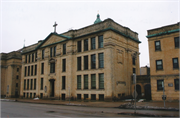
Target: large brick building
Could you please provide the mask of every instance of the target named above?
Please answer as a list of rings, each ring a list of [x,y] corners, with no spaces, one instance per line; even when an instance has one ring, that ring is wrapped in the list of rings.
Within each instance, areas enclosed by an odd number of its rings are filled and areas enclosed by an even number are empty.
[[[161,27],[159,28],[148,30],[148,37],[147,35],[149,46],[150,68],[151,68],[150,74],[151,76],[151,86],[152,100],[162,100],[163,90],[162,84],[164,84],[165,93],[166,97],[166,100],[179,100],[179,34],[180,36],[179,29],[179,22],[176,24]]]
[[[19,97],[20,93],[20,88],[21,72],[21,54],[20,49],[19,51],[15,51],[8,53],[1,53],[0,56],[0,69],[1,71],[0,73],[1,77],[0,75],[1,83],[1,97]]]
[[[77,30],[71,30],[60,34],[56,33],[56,30],[48,35],[45,39],[33,45],[23,48],[22,59],[22,67],[21,90],[21,96],[27,98],[33,97],[37,96],[43,98],[48,98],[52,97],[56,99],[60,99],[64,100],[70,97],[75,99],[102,100],[110,100],[114,97],[122,96],[131,95],[131,77],[133,73],[139,74],[139,43],[138,34],[126,27],[124,27],[115,22],[111,19],[107,19],[101,22],[99,15],[97,15],[97,18],[94,24],[88,26]]]

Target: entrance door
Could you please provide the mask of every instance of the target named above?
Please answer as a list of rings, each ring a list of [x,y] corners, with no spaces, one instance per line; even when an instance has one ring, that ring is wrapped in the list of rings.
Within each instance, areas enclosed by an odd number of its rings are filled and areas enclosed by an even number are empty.
[[[18,90],[16,88],[15,93],[15,97],[18,98]]]
[[[48,81],[50,81],[50,93],[51,91],[50,96],[50,97],[54,97],[54,81],[56,80],[52,79]]]
[[[145,90],[145,99],[147,100],[151,100],[151,85],[150,84],[146,84],[144,88]]]

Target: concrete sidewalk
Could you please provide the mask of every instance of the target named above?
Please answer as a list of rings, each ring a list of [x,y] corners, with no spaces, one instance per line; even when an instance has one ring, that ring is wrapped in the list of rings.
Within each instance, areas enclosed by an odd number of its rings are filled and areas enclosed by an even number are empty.
[[[69,105],[82,106],[99,107],[116,108],[114,107],[118,108],[121,105],[131,103],[126,101],[112,102],[96,101],[95,102],[89,101],[88,102],[82,101],[70,101],[54,100],[45,100],[41,99],[37,100],[29,99],[22,99],[16,98],[18,99],[12,98],[8,98],[3,100],[15,100],[19,102],[33,103],[46,104],[64,105]],[[164,108],[164,102],[162,101],[152,101],[148,102],[136,102],[136,106],[148,107],[159,108]],[[179,111],[179,101],[171,101],[173,102],[166,101],[165,104],[165,108],[168,109],[178,109]]]

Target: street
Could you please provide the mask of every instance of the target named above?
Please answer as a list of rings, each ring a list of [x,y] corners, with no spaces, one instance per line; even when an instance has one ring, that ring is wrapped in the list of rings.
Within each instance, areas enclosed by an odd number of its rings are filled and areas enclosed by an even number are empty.
[[[107,108],[88,107],[79,106],[75,106],[57,105],[37,104],[31,103],[11,102],[5,101],[1,101],[1,117],[7,117],[5,118],[12,117],[59,117],[63,118],[70,117],[136,117],[138,116],[122,115],[121,115],[117,113],[124,112],[134,112],[134,110],[128,109]],[[174,115],[178,116],[179,112],[177,111],[165,111],[147,110],[137,110],[138,113],[140,113],[165,114],[169,116]]]

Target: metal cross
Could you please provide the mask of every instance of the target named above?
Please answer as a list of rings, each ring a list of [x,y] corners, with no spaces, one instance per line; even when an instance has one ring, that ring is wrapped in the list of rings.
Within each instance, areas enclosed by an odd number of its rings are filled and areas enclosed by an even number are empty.
[[[54,29],[54,33],[56,33],[56,26],[59,24],[56,24],[56,21],[54,25],[53,24]]]

